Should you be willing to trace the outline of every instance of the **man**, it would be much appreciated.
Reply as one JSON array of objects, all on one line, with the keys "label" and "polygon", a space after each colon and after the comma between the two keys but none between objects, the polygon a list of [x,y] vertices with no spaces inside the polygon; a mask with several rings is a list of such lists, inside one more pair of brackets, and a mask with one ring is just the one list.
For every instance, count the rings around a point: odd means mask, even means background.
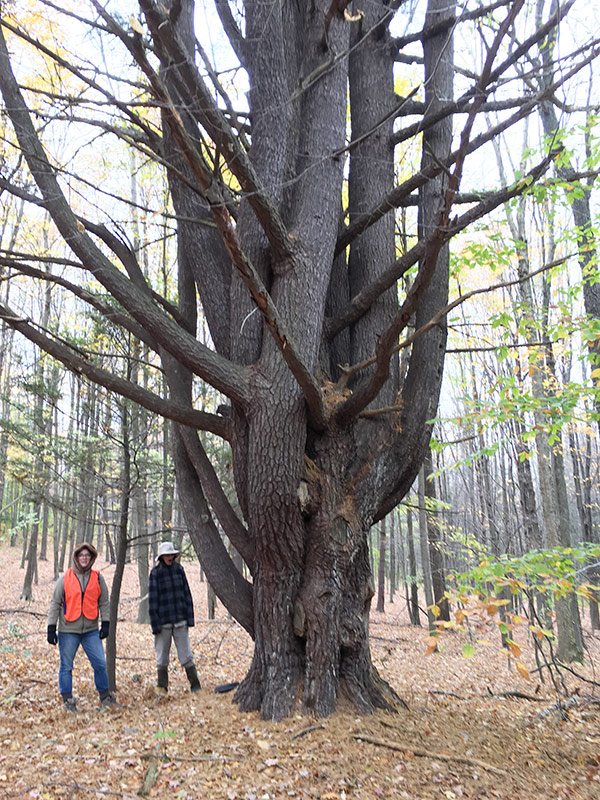
[{"label": "man", "polygon": [[193,658],[189,638],[188,628],[194,626],[194,612],[192,598],[184,569],[176,560],[180,553],[171,542],[162,542],[159,548],[155,566],[149,575],[148,600],[150,621],[155,646],[157,669],[157,692],[162,695],[168,691],[168,671],[171,641],[174,640],[181,666],[185,669],[192,693],[199,692],[201,688]]},{"label": "man", "polygon": [[[72,693],[72,674],[74,658],[81,644],[93,668],[95,685],[99,694],[101,710],[118,705],[110,691],[105,656],[101,640],[107,637],[109,632],[109,592],[103,576],[92,567],[97,557],[97,551],[89,542],[83,542],[76,547],[73,553],[72,565],[55,584],[48,615],[47,640],[50,645],[58,644],[60,653],[59,688],[65,710],[77,714],[76,701]],[[101,619],[100,632],[97,624]]]}]

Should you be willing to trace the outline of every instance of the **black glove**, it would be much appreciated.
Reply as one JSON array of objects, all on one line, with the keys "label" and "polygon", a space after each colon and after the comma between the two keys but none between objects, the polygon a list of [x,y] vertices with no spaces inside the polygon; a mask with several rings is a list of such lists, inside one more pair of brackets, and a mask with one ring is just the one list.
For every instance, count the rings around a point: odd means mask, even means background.
[{"label": "black glove", "polygon": [[102,621],[99,636],[100,639],[104,639],[108,637],[109,633],[109,628],[110,624],[109,621]]},{"label": "black glove", "polygon": [[58,639],[56,630],[57,626],[55,625],[48,625],[47,630],[47,640],[50,645],[57,645]]}]

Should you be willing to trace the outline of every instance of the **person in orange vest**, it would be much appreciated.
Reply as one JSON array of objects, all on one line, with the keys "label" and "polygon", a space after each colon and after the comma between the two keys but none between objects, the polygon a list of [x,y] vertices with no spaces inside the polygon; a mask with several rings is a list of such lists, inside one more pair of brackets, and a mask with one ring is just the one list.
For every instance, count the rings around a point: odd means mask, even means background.
[{"label": "person in orange vest", "polygon": [[[109,631],[109,593],[104,577],[92,567],[97,557],[97,551],[89,542],[83,542],[74,549],[71,567],[57,581],[54,588],[47,620],[47,639],[49,644],[59,646],[60,660],[58,682],[65,709],[72,713],[77,713],[76,701],[72,693],[72,674],[74,658],[81,644],[93,668],[95,685],[100,697],[100,706],[102,710],[118,705],[110,690],[105,655],[101,639],[107,638]],[[102,625],[98,631],[98,620]]]}]

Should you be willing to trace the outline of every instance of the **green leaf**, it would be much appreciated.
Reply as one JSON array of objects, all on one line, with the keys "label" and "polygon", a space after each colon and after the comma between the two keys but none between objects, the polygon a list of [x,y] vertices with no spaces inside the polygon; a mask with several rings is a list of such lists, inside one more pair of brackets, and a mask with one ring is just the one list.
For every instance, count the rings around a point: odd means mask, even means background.
[{"label": "green leaf", "polygon": [[470,659],[468,658],[472,658],[475,653],[475,648],[473,644],[468,643],[463,646],[462,652],[464,657]]}]

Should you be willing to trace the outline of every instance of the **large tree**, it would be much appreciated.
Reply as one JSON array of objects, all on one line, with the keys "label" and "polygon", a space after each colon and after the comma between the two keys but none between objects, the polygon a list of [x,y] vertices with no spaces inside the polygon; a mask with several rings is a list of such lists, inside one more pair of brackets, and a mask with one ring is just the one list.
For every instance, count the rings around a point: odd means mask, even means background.
[{"label": "large tree", "polygon": [[[36,34],[19,3],[5,4],[0,37],[0,89],[14,135],[0,179],[0,188],[21,198],[29,209],[46,208],[71,254],[55,270],[31,240],[27,252],[1,254],[14,273],[53,282],[138,339],[156,356],[168,388],[165,394],[131,382],[70,341],[67,330],[58,338],[7,306],[0,308],[4,321],[71,368],[173,421],[173,445],[178,487],[189,532],[208,579],[227,608],[255,639],[253,662],[235,697],[240,707],[276,720],[290,713],[298,701],[321,716],[332,713],[342,692],[362,711],[391,707],[395,696],[370,662],[368,616],[373,589],[367,542],[368,529],[395,507],[411,486],[426,452],[443,372],[448,284],[448,244],[453,236],[541,178],[557,153],[541,153],[529,174],[512,187],[470,186],[480,193],[460,196],[464,168],[495,135],[520,123],[597,55],[593,42],[579,42],[551,81],[523,96],[510,96],[515,76],[533,67],[528,54],[553,33],[574,3],[565,2],[538,25],[524,0],[455,6],[452,0],[422,2],[325,0],[217,0],[208,31],[192,0],[163,3],[139,0],[139,17],[118,18],[119,4],[92,1],[65,12],[76,38],[87,43],[77,57]],[[114,198],[92,218],[71,201],[85,191],[85,178],[66,168],[50,144],[60,122],[69,123],[80,141],[83,125],[136,149],[167,173],[177,235],[177,301],[172,303],[140,266],[137,251],[115,221]],[[225,494],[198,431],[229,441],[240,516]],[[18,83],[28,48],[44,59],[52,85]],[[223,396],[218,409],[194,407],[199,378]],[[418,211],[401,241],[396,240],[396,210],[418,206]],[[227,94],[225,81],[233,70],[244,77],[246,96]],[[220,530],[246,562],[251,581],[236,568]],[[495,130],[478,125],[480,111],[502,111]],[[208,39],[219,27],[218,66],[208,57]],[[211,332],[208,345],[198,335],[199,308]],[[411,141],[423,152],[411,165]],[[467,211],[452,211],[460,200],[471,200]],[[47,15],[60,13],[48,2]]]}]

